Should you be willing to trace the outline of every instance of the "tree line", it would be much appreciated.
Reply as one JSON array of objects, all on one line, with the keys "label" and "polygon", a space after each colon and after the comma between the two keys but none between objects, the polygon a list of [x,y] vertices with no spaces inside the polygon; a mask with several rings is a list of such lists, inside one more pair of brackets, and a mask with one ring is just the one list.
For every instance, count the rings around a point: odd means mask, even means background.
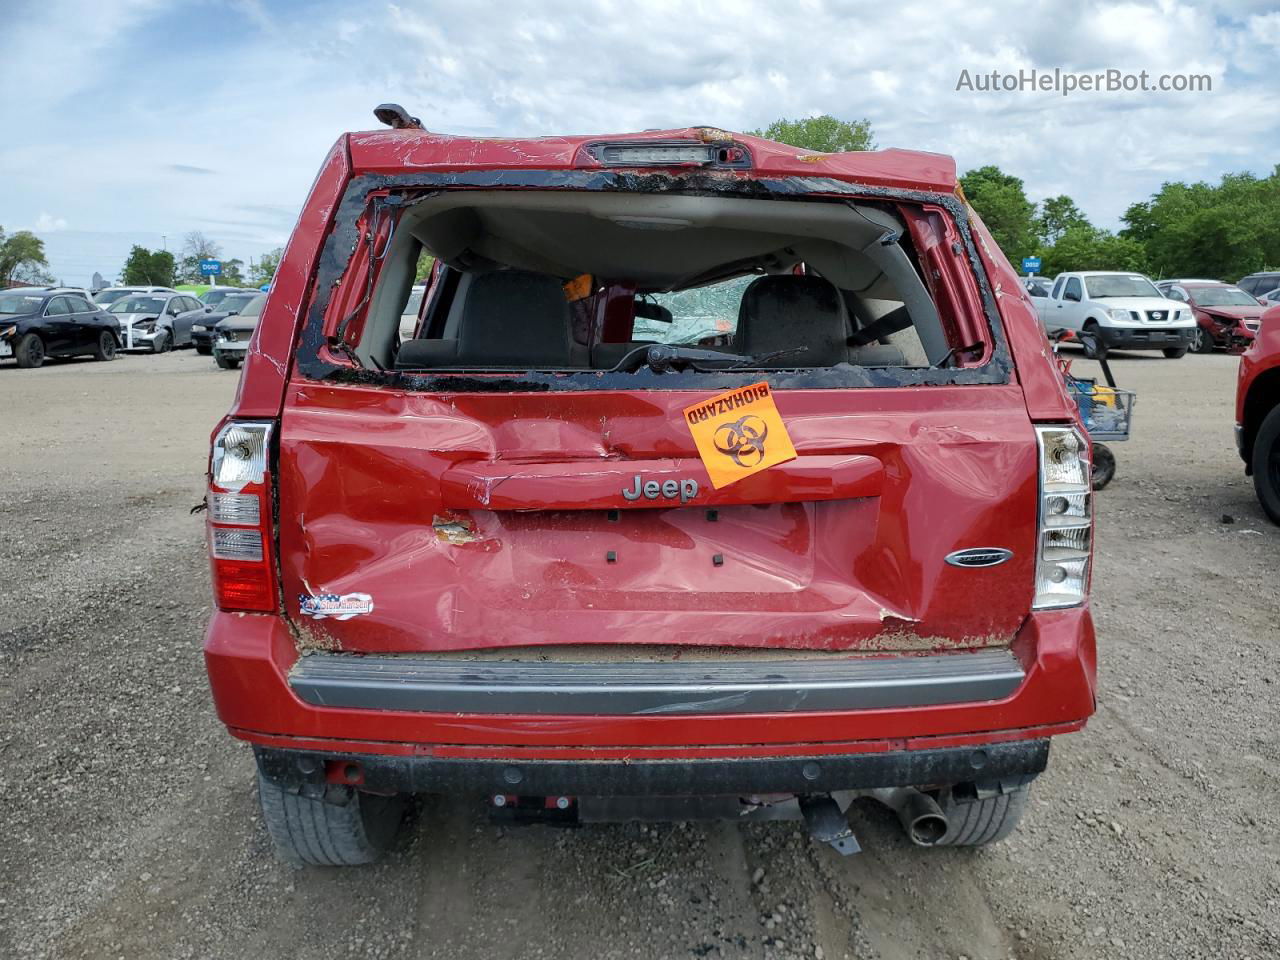
[{"label": "tree line", "polygon": [[271,281],[278,266],[284,249],[278,248],[265,254],[256,262],[251,260],[247,270],[243,261],[237,258],[223,260],[221,246],[197,230],[185,235],[180,258],[167,250],[154,251],[138,245],[133,246],[123,268],[118,282],[122,285],[146,285],[203,284],[211,281],[200,272],[200,261],[208,259],[221,261],[222,272],[217,278],[218,285],[227,286],[261,286]]}]

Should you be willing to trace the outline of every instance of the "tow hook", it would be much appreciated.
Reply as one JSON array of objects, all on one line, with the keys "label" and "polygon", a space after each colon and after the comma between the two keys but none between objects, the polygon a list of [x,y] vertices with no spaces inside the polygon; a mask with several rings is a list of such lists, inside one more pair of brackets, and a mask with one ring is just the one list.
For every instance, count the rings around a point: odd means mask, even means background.
[{"label": "tow hook", "polygon": [[848,856],[860,852],[861,848],[850,826],[846,815],[830,795],[808,795],[799,798],[799,804],[802,815],[811,836],[814,840],[828,844],[843,855]]},{"label": "tow hook", "polygon": [[948,820],[944,811],[931,796],[913,787],[893,788],[872,790],[869,795],[894,811],[911,841],[918,846],[933,846],[940,842],[948,831]]}]

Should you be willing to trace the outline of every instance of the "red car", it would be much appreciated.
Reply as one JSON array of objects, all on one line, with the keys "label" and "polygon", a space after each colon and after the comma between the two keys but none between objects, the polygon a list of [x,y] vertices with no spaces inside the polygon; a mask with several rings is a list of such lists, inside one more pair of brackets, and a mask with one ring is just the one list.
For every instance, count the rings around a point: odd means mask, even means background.
[{"label": "red car", "polygon": [[1198,353],[1211,353],[1217,347],[1235,353],[1243,352],[1255,338],[1262,313],[1266,309],[1257,299],[1235,285],[1220,282],[1191,280],[1193,281],[1166,281],[1156,285],[1168,298],[1187,302],[1192,308],[1198,327],[1191,349]]},{"label": "red car", "polygon": [[1254,481],[1257,496],[1264,510],[1273,522],[1280,524],[1280,307],[1274,307],[1263,314],[1261,327],[1253,344],[1241,357],[1237,390],[1236,419],[1237,447]]},{"label": "red car", "polygon": [[[1000,839],[1016,824],[1054,736],[1082,729],[1095,707],[1095,640],[1088,599],[1093,524],[1088,442],[1019,278],[960,194],[951,158],[896,150],[825,155],[707,127],[617,135],[521,139],[456,137],[428,132],[396,106],[383,108],[394,129],[342,135],[324,162],[289,243],[251,343],[234,407],[214,432],[206,512],[216,602],[204,645],[214,702],[230,733],[254,745],[264,822],[286,860],[312,864],[367,863],[396,840],[415,794],[453,792],[485,796],[495,817],[592,821],[653,817],[804,818],[815,836],[849,852],[857,848],[844,811],[861,794],[892,806],[917,844],[974,845]],[[437,258],[412,339],[400,340],[400,319],[423,254]]]}]

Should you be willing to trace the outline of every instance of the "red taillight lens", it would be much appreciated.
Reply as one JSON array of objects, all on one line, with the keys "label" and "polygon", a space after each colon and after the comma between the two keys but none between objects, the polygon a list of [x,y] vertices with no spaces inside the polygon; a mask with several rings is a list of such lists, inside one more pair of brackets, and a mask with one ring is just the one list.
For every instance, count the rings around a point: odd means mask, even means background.
[{"label": "red taillight lens", "polygon": [[224,425],[214,438],[208,498],[207,529],[215,597],[218,608],[225,611],[275,612],[279,607],[273,548],[272,480],[270,470],[270,443],[274,425],[270,422],[231,421]]}]

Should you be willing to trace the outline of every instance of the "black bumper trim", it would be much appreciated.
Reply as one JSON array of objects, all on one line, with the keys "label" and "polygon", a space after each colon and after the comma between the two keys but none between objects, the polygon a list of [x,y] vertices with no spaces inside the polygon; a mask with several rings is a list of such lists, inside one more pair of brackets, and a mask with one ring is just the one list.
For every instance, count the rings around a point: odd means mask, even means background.
[{"label": "black bumper trim", "polygon": [[265,777],[292,790],[325,782],[327,762],[358,766],[359,786],[381,793],[503,794],[589,796],[686,796],[767,793],[813,793],[882,787],[943,785],[1037,775],[1047,767],[1049,739],[998,742],[979,746],[836,755],[658,760],[484,760],[335,753],[254,747],[259,768]]},{"label": "black bumper trim", "polygon": [[1191,346],[1195,327],[1153,329],[1104,327],[1098,326],[1098,332],[1105,346],[1121,349],[1148,349]]},{"label": "black bumper trim", "polygon": [[290,673],[289,685],[302,700],[318,706],[414,712],[552,715],[689,715],[885,709],[1000,700],[1015,692],[1024,679],[1023,667],[1007,648],[924,656],[854,657],[780,660],[644,661],[639,662],[471,661],[408,655],[387,656],[313,653],[301,658]]}]

